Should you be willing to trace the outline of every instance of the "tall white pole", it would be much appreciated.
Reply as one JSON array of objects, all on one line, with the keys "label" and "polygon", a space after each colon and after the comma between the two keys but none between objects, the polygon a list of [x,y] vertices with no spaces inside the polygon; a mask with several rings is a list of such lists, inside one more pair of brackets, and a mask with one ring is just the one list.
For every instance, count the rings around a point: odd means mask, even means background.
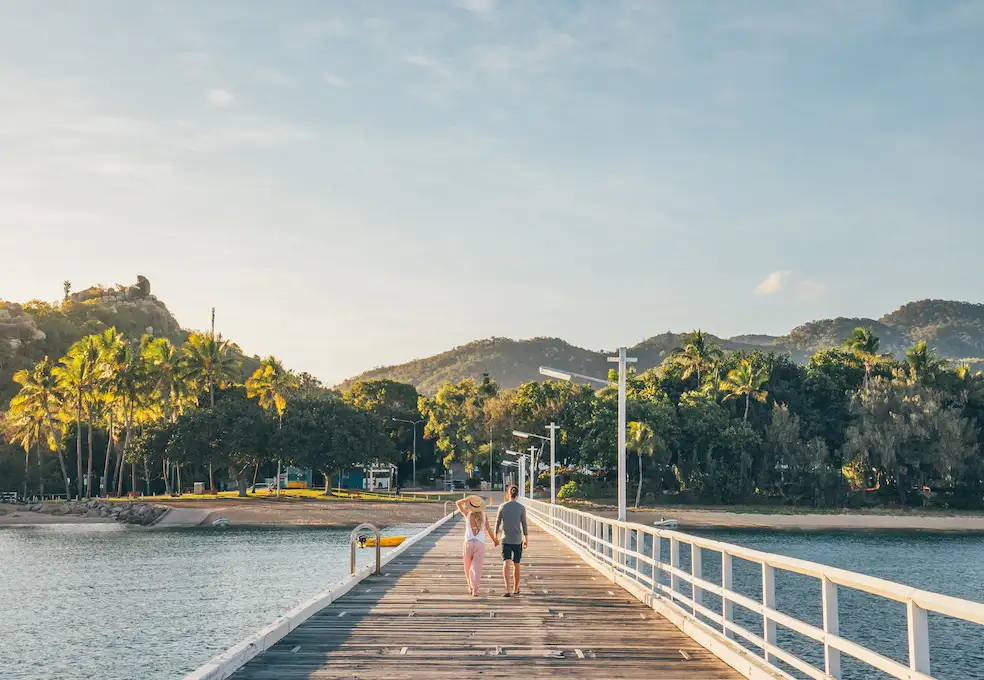
[{"label": "tall white pole", "polygon": [[413,478],[412,482],[414,488],[417,488],[416,479],[416,460],[417,456],[416,441],[416,427],[417,423],[413,423],[413,459],[412,474]]},{"label": "tall white pole", "polygon": [[555,436],[557,425],[552,421],[548,427],[550,435],[550,492],[551,504],[556,504],[556,499],[555,465],[556,464],[555,453]]},{"label": "tall white pole", "polygon": [[626,348],[620,347],[618,357],[618,372],[619,376],[618,391],[618,518],[621,522],[626,520],[626,394]]},{"label": "tall white pole", "polygon": [[518,469],[520,498],[525,496],[525,480],[526,472],[525,467],[526,465],[525,456],[520,456],[518,460]]},{"label": "tall white pole", "polygon": [[609,357],[609,362],[617,362],[618,366],[618,434],[617,447],[618,463],[617,467],[618,481],[618,521],[626,521],[626,401],[627,363],[636,362],[636,358],[627,358],[625,346],[618,349],[618,357]]},{"label": "tall white pole", "polygon": [[530,453],[529,459],[530,467],[530,484],[529,499],[533,500],[534,496],[535,482],[536,484],[538,470],[536,469],[538,466],[538,461],[536,455],[537,450],[535,446],[531,445],[529,449]]}]

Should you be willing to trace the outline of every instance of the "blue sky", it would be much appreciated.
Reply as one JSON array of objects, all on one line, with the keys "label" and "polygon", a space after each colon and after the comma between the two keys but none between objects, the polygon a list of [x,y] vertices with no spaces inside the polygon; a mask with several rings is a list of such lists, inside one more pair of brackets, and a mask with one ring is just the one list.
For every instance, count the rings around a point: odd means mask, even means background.
[{"label": "blue sky", "polygon": [[374,366],[422,357],[480,337],[552,335],[596,350],[700,326],[718,334],[781,333],[806,320],[835,315],[879,316],[907,301],[929,297],[981,301],[984,285],[979,249],[984,196],[984,2],[718,2],[465,0],[330,2],[173,2],[0,0],[0,297],[58,299],[63,278],[77,284],[131,282],[141,272],[186,327],[206,327],[211,306],[218,307],[218,327],[250,353],[273,354],[331,383]]}]

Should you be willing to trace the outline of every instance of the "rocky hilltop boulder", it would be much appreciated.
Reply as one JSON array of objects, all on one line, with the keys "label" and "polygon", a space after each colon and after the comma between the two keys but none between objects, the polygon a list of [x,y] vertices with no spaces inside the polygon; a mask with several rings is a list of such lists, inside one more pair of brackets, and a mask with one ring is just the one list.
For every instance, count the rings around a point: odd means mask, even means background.
[{"label": "rocky hilltop boulder", "polygon": [[71,345],[82,337],[114,327],[129,338],[136,339],[145,334],[168,338],[177,344],[182,344],[187,335],[163,302],[151,294],[151,282],[144,276],[138,276],[134,285],[92,286],[71,295],[60,303],[35,300],[22,304],[0,300],[0,411],[17,390],[11,377],[18,369],[30,367],[46,355],[56,360],[65,354]]}]

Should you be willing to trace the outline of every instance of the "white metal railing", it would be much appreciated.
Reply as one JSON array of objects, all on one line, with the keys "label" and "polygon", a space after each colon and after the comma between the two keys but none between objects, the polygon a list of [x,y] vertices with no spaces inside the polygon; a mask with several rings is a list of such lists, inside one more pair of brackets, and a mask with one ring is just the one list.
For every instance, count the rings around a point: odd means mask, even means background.
[{"label": "white metal railing", "polygon": [[[930,680],[928,611],[984,626],[984,604],[929,592],[882,579],[799,559],[776,555],[687,534],[599,516],[565,507],[532,500],[523,500],[533,520],[571,546],[615,573],[648,586],[652,594],[682,611],[707,630],[733,640],[737,636],[759,649],[768,664],[780,661],[813,679],[841,678],[841,654],[848,655],[897,679]],[[839,635],[838,585],[906,605],[909,667]],[[821,583],[822,629],[776,609],[775,578],[777,570],[814,577]],[[778,624],[823,645],[824,668],[819,668],[779,646],[776,630]],[[733,590],[733,557],[762,565],[762,598],[760,602]],[[703,550],[711,550],[721,554],[721,584],[703,579]],[[735,622],[734,605],[762,617],[762,635],[757,635]],[[714,611],[703,604],[702,594],[711,593],[721,598],[721,611]],[[690,572],[680,568],[681,546],[690,546]],[[661,543],[668,539],[670,563],[661,562]],[[651,554],[643,554],[646,535],[652,540]],[[669,586],[659,580],[662,573],[669,581]],[[679,590],[689,585],[690,596]],[[711,620],[715,628],[697,616]]]}]

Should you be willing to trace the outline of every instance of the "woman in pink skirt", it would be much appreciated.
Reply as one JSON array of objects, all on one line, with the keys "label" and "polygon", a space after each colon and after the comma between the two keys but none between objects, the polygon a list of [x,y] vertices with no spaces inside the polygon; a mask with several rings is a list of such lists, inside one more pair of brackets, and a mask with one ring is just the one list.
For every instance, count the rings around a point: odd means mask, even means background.
[{"label": "woman in pink skirt", "polygon": [[456,502],[457,507],[465,519],[465,538],[463,548],[464,569],[469,591],[472,596],[478,596],[485,551],[485,533],[490,537],[494,545],[498,546],[498,541],[490,527],[483,499],[475,494]]}]

